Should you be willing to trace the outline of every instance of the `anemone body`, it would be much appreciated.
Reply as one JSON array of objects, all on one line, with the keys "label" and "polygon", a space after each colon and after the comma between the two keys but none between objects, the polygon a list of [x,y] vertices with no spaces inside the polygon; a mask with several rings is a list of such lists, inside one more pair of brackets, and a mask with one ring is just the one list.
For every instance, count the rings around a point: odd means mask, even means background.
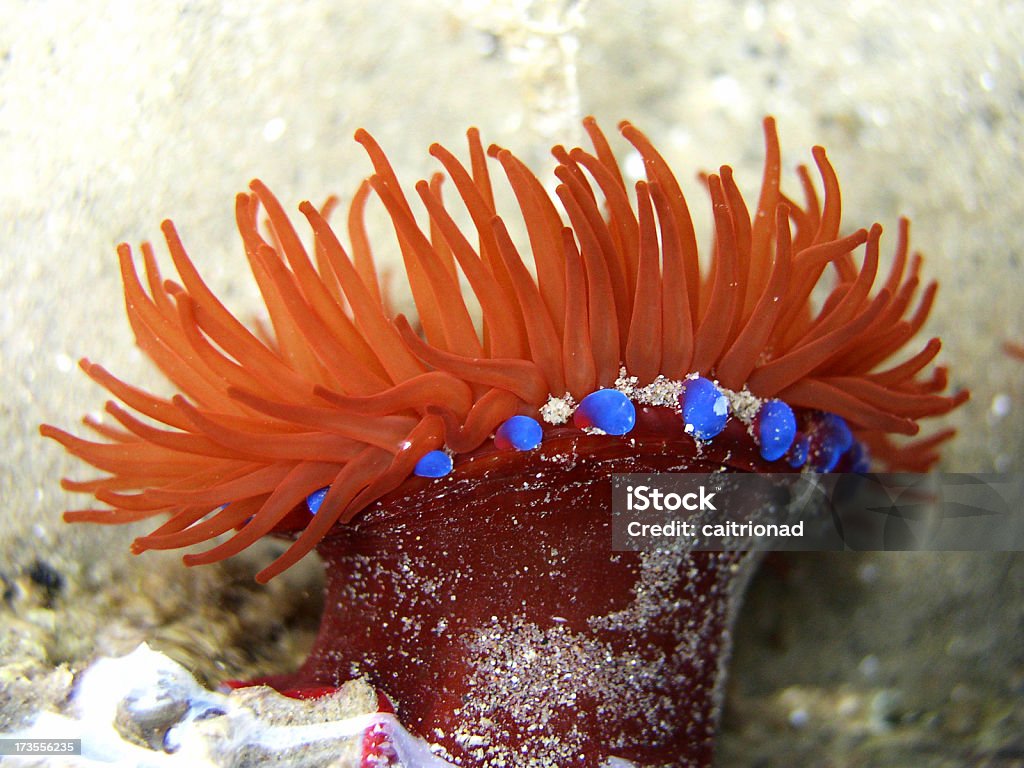
[{"label": "anemone body", "polygon": [[[823,150],[812,153],[825,191],[821,201],[806,167],[798,171],[805,201],[799,205],[780,191],[780,158],[773,120],[767,119],[765,170],[757,206],[748,210],[728,167],[705,178],[714,218],[714,245],[703,270],[689,211],[674,174],[645,136],[627,122],[619,128],[644,161],[646,178],[628,188],[606,139],[592,119],[584,122],[594,150],[556,148],[557,201],[516,157],[469,132],[469,167],[439,145],[432,147],[472,221],[472,232],[460,230],[442,197],[442,175],[416,185],[421,222],[383,153],[366,132],[356,133],[375,169],[350,206],[348,251],[326,221],[332,207],[299,206],[315,237],[309,251],[271,191],[257,181],[237,199],[236,215],[247,258],[267,305],[270,327],[260,334],[241,324],[204,285],[170,222],[162,228],[181,283],[162,280],[151,247],[143,245],[144,281],[127,246],[118,248],[128,312],[139,345],[183,393],[169,400],[140,391],[86,360],[83,369],[125,405],[106,405],[118,427],[87,421],[103,440],[87,441],[46,425],[42,431],[107,475],[64,487],[91,494],[110,508],[70,511],[69,520],[120,524],[162,514],[166,522],[135,542],[135,551],[183,547],[227,536],[206,552],[185,556],[190,566],[229,558],[268,533],[288,536],[292,545],[257,576],[266,581],[317,547],[329,565],[326,617],[315,650],[301,671],[274,684],[338,684],[352,674],[368,674],[394,701],[401,717],[463,765],[577,764],[596,765],[612,754],[645,763],[707,764],[715,721],[715,695],[739,573],[736,557],[681,553],[655,586],[644,558],[609,551],[609,473],[623,471],[779,471],[860,467],[869,453],[889,468],[924,469],[949,431],[900,445],[893,436],[917,434],[919,419],[949,411],[967,395],[945,396],[946,370],[930,367],[941,345],[933,338],[917,353],[896,357],[926,321],[937,287],[920,288],[920,256],[909,256],[906,220],[883,278],[879,225],[842,236],[839,185]],[[362,215],[372,192],[392,221],[418,320],[392,315],[370,249]],[[623,434],[591,434],[569,423],[575,405],[594,392],[615,388],[637,407],[637,426]],[[495,207],[487,155],[499,165],[516,199],[525,234],[518,246]],[[727,419],[690,429],[687,381],[717,402],[728,402]],[[540,447],[522,453],[509,446],[501,430],[516,415],[544,422]],[[757,415],[766,402],[787,404],[786,444],[759,452],[765,434]],[[551,696],[513,699],[511,662],[533,661]],[[440,449],[455,459],[451,476],[430,482],[412,476],[421,458]],[[660,595],[646,620],[612,626],[651,594]],[[561,677],[544,644],[579,662]],[[828,272],[834,285],[819,304],[812,294]],[[642,686],[625,671],[631,663],[643,667]],[[513,649],[529,646],[535,655],[518,659]],[[315,515],[305,500],[318,491]]]}]

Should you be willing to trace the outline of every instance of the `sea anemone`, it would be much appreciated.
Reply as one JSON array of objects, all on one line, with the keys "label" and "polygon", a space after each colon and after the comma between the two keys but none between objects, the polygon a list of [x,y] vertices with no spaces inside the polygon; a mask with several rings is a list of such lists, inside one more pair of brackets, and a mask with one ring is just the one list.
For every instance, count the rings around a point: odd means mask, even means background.
[{"label": "sea anemone", "polygon": [[[84,420],[103,440],[88,441],[46,424],[40,430],[107,476],[62,484],[111,508],[68,511],[69,522],[125,523],[166,514],[164,524],[133,542],[133,552],[184,547],[228,536],[205,552],[184,556],[190,566],[232,557],[269,533],[291,538],[290,547],[256,576],[265,582],[316,548],[328,563],[327,601],[320,636],[300,672],[266,680],[280,689],[332,685],[362,674],[390,696],[402,720],[461,765],[596,765],[613,756],[645,764],[705,765],[710,761],[729,627],[748,559],[738,553],[615,553],[610,549],[610,474],[624,472],[865,470],[871,461],[893,469],[926,470],[951,430],[902,444],[893,436],[916,435],[919,419],[948,412],[966,399],[966,391],[946,397],[946,369],[929,368],[941,345],[933,338],[918,352],[889,364],[925,323],[935,297],[935,282],[919,292],[921,257],[908,254],[908,221],[902,219],[888,273],[878,288],[881,226],[842,235],[839,182],[822,148],[812,150],[825,193],[821,202],[807,167],[798,168],[803,204],[780,192],[780,155],[774,120],[764,120],[766,159],[759,200],[751,216],[728,166],[704,178],[713,209],[714,243],[703,269],[687,204],[672,171],[644,134],[626,122],[619,129],[642,159],[646,175],[630,193],[608,142],[593,119],[583,121],[594,150],[555,148],[558,205],[520,159],[469,131],[469,168],[440,145],[431,146],[473,224],[471,233],[459,227],[442,198],[442,174],[414,186],[430,224],[421,224],[379,145],[363,130],[356,133],[375,170],[357,191],[348,213],[348,252],[326,220],[335,204],[298,206],[315,238],[310,252],[278,201],[259,180],[236,199],[237,224],[272,327],[251,331],[231,314],[203,282],[170,221],[161,227],[181,283],[161,279],[152,247],[143,243],[144,284],[127,245],[118,246],[128,316],[139,345],[182,393],[166,400],[131,386],[87,359],[81,368],[125,405],[106,403],[118,426]],[[393,223],[418,320],[392,315],[362,218],[373,193]],[[518,203],[533,270],[495,205],[487,156],[498,162]],[[827,270],[837,277],[829,293],[815,294]]]}]

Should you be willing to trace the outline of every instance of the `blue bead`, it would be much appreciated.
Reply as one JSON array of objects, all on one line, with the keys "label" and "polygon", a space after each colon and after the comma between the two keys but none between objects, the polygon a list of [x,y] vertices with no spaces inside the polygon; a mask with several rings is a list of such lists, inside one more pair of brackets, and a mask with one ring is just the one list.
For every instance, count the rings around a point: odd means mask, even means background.
[{"label": "blue bead", "polygon": [[836,414],[826,413],[822,420],[822,424],[829,434],[831,438],[836,444],[841,453],[844,453],[852,447],[854,440],[852,432],[844,419]]},{"label": "blue bead", "polygon": [[318,512],[329,489],[329,486],[317,490],[307,496],[306,501],[307,506],[311,514],[315,515]]},{"label": "blue bead", "polygon": [[446,476],[452,471],[453,465],[452,459],[446,452],[439,450],[433,450],[424,455],[416,464],[414,470],[414,474],[421,477],[432,478],[438,478]]},{"label": "blue bead", "polygon": [[852,434],[844,419],[834,414],[829,413],[824,415],[815,435],[815,470],[824,473],[833,472],[845,452],[850,449],[854,442]]},{"label": "blue bead", "polygon": [[636,417],[635,405],[622,393],[614,389],[602,389],[587,395],[580,403],[573,415],[573,423],[579,428],[597,428],[609,435],[623,435],[631,431],[635,425]]},{"label": "blue bead", "polygon": [[503,423],[497,430],[495,434],[495,444],[502,450],[514,449],[520,451],[529,451],[540,445],[543,435],[543,429],[539,422],[527,416],[519,415],[512,417]]},{"label": "blue bead", "polygon": [[871,462],[869,453],[863,444],[855,440],[847,455],[850,462],[850,467],[849,471],[855,473],[865,473],[870,471]]},{"label": "blue bead", "polygon": [[763,404],[757,415],[757,431],[760,447],[760,455],[767,461],[776,461],[786,454],[792,445],[795,438],[797,426],[795,416],[790,406],[779,400],[771,400]]},{"label": "blue bead", "polygon": [[680,401],[685,431],[700,440],[709,440],[721,433],[727,423],[729,415],[729,400],[711,380],[702,377],[683,381]]},{"label": "blue bead", "polygon": [[799,435],[796,439],[789,453],[787,460],[789,465],[794,468],[800,468],[806,463],[808,456],[810,443],[808,437],[804,435]]}]

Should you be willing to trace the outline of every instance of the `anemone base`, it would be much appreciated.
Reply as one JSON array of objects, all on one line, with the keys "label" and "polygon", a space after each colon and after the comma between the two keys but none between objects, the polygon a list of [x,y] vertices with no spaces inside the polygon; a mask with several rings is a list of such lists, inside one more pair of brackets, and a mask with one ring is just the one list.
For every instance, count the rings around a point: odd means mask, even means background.
[{"label": "anemone base", "polygon": [[483,451],[462,460],[450,477],[429,481],[414,478],[319,546],[327,565],[327,598],[320,633],[308,660],[296,674],[266,681],[280,688],[338,684],[364,676],[393,702],[399,718],[411,731],[443,747],[452,763],[468,766],[600,766],[613,756],[644,766],[707,766],[711,763],[731,620],[754,559],[742,553],[687,552],[680,547],[650,554],[611,551],[611,474],[625,472],[747,470],[756,467],[725,455],[697,455],[689,437],[666,438],[653,408],[627,439],[552,430],[540,449],[527,453]]}]

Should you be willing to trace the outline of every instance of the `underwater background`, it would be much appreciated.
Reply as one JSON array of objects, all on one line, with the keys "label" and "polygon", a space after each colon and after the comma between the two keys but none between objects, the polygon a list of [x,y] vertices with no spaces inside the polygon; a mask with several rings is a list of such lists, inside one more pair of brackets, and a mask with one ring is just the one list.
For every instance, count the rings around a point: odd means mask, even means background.
[{"label": "underwater background", "polygon": [[[824,144],[842,182],[845,231],[881,222],[883,254],[892,253],[897,217],[911,217],[911,247],[925,253],[924,276],[940,280],[939,296],[924,334],[941,336],[952,387],[970,387],[973,399],[944,421],[960,431],[944,449],[942,470],[1020,472],[1024,439],[1024,364],[1003,353],[1005,340],[1024,341],[1024,190],[1024,5],[1008,3],[865,2],[823,5],[789,2],[523,2],[88,3],[47,0],[0,5],[0,493],[0,732],[39,706],[66,696],[70,675],[98,654],[122,654],[146,640],[212,683],[296,666],[316,629],[320,576],[313,561],[260,588],[251,579],[277,543],[216,566],[187,571],[176,554],[128,555],[134,529],[63,525],[60,512],[77,503],[59,489],[60,476],[85,477],[86,470],[36,433],[41,420],[66,426],[101,408],[106,395],[76,368],[83,355],[136,384],[168,390],[136,348],[124,314],[114,245],[152,239],[160,256],[159,221],[173,218],[203,276],[239,317],[255,315],[260,304],[234,229],[233,196],[257,175],[290,207],[336,193],[346,200],[371,168],[351,134],[363,126],[376,136],[407,185],[436,169],[425,150],[433,140],[460,151],[470,124],[544,172],[551,144],[580,141],[579,117],[594,113],[610,135],[617,120],[628,118],[649,135],[678,173],[697,221],[711,216],[695,173],[729,163],[749,200],[760,178],[762,116],[775,115],[782,141],[784,190],[796,191],[795,164],[810,162],[810,145]],[[1024,758],[1024,559],[1017,553],[774,555],[761,570],[741,616],[720,745],[720,764],[1011,765]]]}]

